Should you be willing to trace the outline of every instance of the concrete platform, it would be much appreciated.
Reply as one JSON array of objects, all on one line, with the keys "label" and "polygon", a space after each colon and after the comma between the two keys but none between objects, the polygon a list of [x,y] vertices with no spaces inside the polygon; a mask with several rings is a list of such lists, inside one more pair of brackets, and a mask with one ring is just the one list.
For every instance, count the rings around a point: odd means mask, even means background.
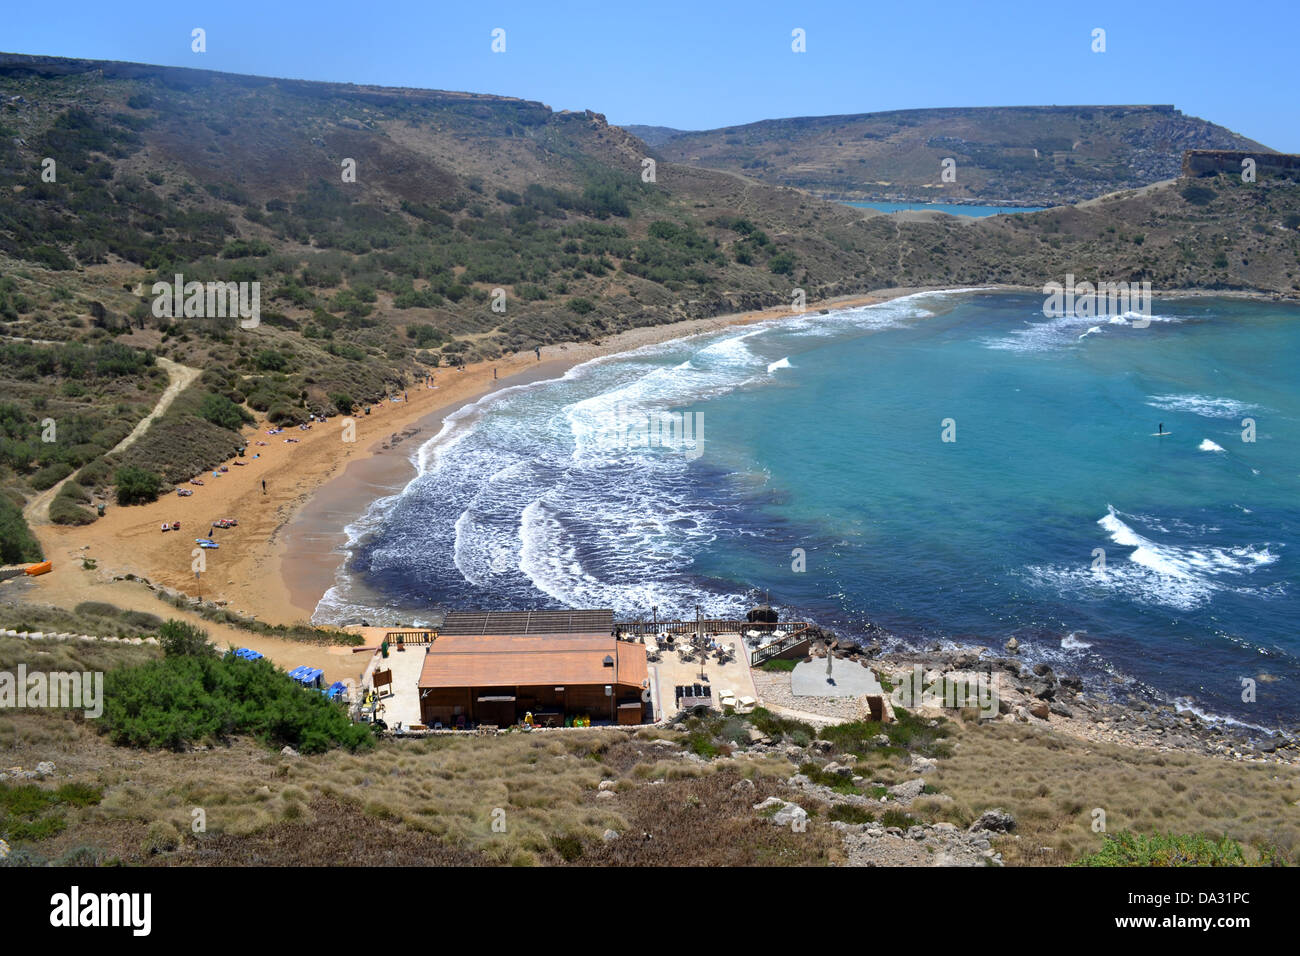
[{"label": "concrete platform", "polygon": [[791,673],[791,692],[796,697],[857,697],[863,695],[883,695],[883,689],[871,670],[855,662],[839,659],[835,659],[829,682],[826,673],[826,660],[815,659],[810,662],[799,662]]}]

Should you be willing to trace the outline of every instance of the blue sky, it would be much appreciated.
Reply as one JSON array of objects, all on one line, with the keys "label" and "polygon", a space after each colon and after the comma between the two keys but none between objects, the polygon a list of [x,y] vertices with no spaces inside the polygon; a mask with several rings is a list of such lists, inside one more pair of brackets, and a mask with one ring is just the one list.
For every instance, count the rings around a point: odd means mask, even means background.
[{"label": "blue sky", "polygon": [[[1300,82],[1295,68],[1300,6],[1290,0],[1268,6],[1217,2],[1073,2],[1069,0],[884,3],[866,0],[787,3],[731,0],[471,3],[342,0],[178,3],[174,0],[69,1],[56,5],[10,2],[0,29],[3,51],[145,62],[275,76],[498,93],[542,101],[556,109],[594,109],[620,124],[642,123],[698,130],[768,118],[942,106],[1102,103],[1168,103],[1285,151],[1300,152]],[[189,32],[196,26],[207,30],[207,53],[191,53]],[[491,53],[491,30],[506,30],[506,53]],[[807,53],[791,52],[791,30],[806,31]],[[1106,29],[1106,53],[1091,52],[1093,28]]]}]

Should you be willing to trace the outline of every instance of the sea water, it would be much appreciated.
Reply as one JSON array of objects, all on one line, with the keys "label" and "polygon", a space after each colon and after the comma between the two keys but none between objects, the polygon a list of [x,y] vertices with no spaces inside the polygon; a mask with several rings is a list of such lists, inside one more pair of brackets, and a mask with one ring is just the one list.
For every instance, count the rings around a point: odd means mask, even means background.
[{"label": "sea water", "polygon": [[877,201],[849,201],[844,204],[860,208],[868,208],[888,213],[903,211],[934,211],[947,213],[952,215],[981,218],[1002,214],[1013,214],[1042,211],[1045,207],[1005,206],[926,202],[914,202],[908,203]]},{"label": "sea water", "polygon": [[[349,559],[316,613],[318,621],[427,619],[444,608],[611,607],[621,616],[735,615],[767,596],[784,614],[863,638],[874,623],[908,645],[1001,645],[1015,635],[1025,659],[1083,675],[1098,692],[1161,698],[1262,727],[1296,720],[1300,661],[1296,540],[1300,530],[1300,396],[1294,364],[1300,349],[1300,307],[1210,298],[1156,299],[1149,326],[1118,318],[1044,318],[1042,296],[959,290],[727,329],[590,362],[553,381],[509,388],[459,412],[416,455],[420,474],[401,494],[378,502],[350,528]],[[703,440],[696,450],[608,440],[609,423],[643,411],[693,414]]]}]

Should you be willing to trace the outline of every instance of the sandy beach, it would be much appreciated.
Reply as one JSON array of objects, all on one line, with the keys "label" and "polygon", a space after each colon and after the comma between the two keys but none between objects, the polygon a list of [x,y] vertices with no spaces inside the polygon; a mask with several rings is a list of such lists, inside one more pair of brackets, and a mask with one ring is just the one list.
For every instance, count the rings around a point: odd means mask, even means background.
[{"label": "sandy beach", "polygon": [[[343,556],[344,528],[379,498],[397,492],[415,475],[410,454],[437,432],[446,416],[500,388],[563,375],[571,367],[591,359],[730,326],[788,316],[791,310],[775,308],[631,330],[598,341],[545,346],[539,359],[531,352],[435,373],[435,389],[413,384],[404,396],[372,406],[371,415],[355,414],[356,441],[342,441],[342,418],[270,436],[264,420],[244,431],[249,443],[242,467],[226,462],[227,472],[203,474],[191,497],[166,496],[148,505],[120,508],[110,502],[105,517],[84,528],[44,524],[35,529],[55,570],[32,581],[30,599],[67,607],[91,598],[158,613],[164,606],[141,583],[121,579],[130,574],[272,624],[306,623],[333,580]],[[238,631],[242,645],[258,648],[286,667],[302,663],[350,668],[340,650],[269,639]],[[810,304],[810,310],[864,306],[922,290],[888,289],[869,295],[846,297]],[[192,566],[196,538],[212,536],[220,548],[203,552],[207,569],[196,579]],[[211,530],[212,522],[225,517],[238,519],[238,527]],[[163,522],[181,522],[180,532],[160,532]],[[82,569],[85,557],[94,560],[94,569]]]}]

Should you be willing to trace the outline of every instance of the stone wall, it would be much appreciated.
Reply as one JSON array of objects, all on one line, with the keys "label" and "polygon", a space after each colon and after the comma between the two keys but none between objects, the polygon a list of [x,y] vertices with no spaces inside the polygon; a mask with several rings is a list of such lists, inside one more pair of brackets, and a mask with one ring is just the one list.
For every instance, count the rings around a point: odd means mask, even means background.
[{"label": "stone wall", "polygon": [[1255,152],[1232,150],[1188,150],[1183,153],[1182,172],[1183,177],[1195,177],[1227,173],[1241,175],[1243,159],[1251,158],[1255,160],[1257,178],[1269,175],[1300,175],[1300,155],[1259,151]]}]

